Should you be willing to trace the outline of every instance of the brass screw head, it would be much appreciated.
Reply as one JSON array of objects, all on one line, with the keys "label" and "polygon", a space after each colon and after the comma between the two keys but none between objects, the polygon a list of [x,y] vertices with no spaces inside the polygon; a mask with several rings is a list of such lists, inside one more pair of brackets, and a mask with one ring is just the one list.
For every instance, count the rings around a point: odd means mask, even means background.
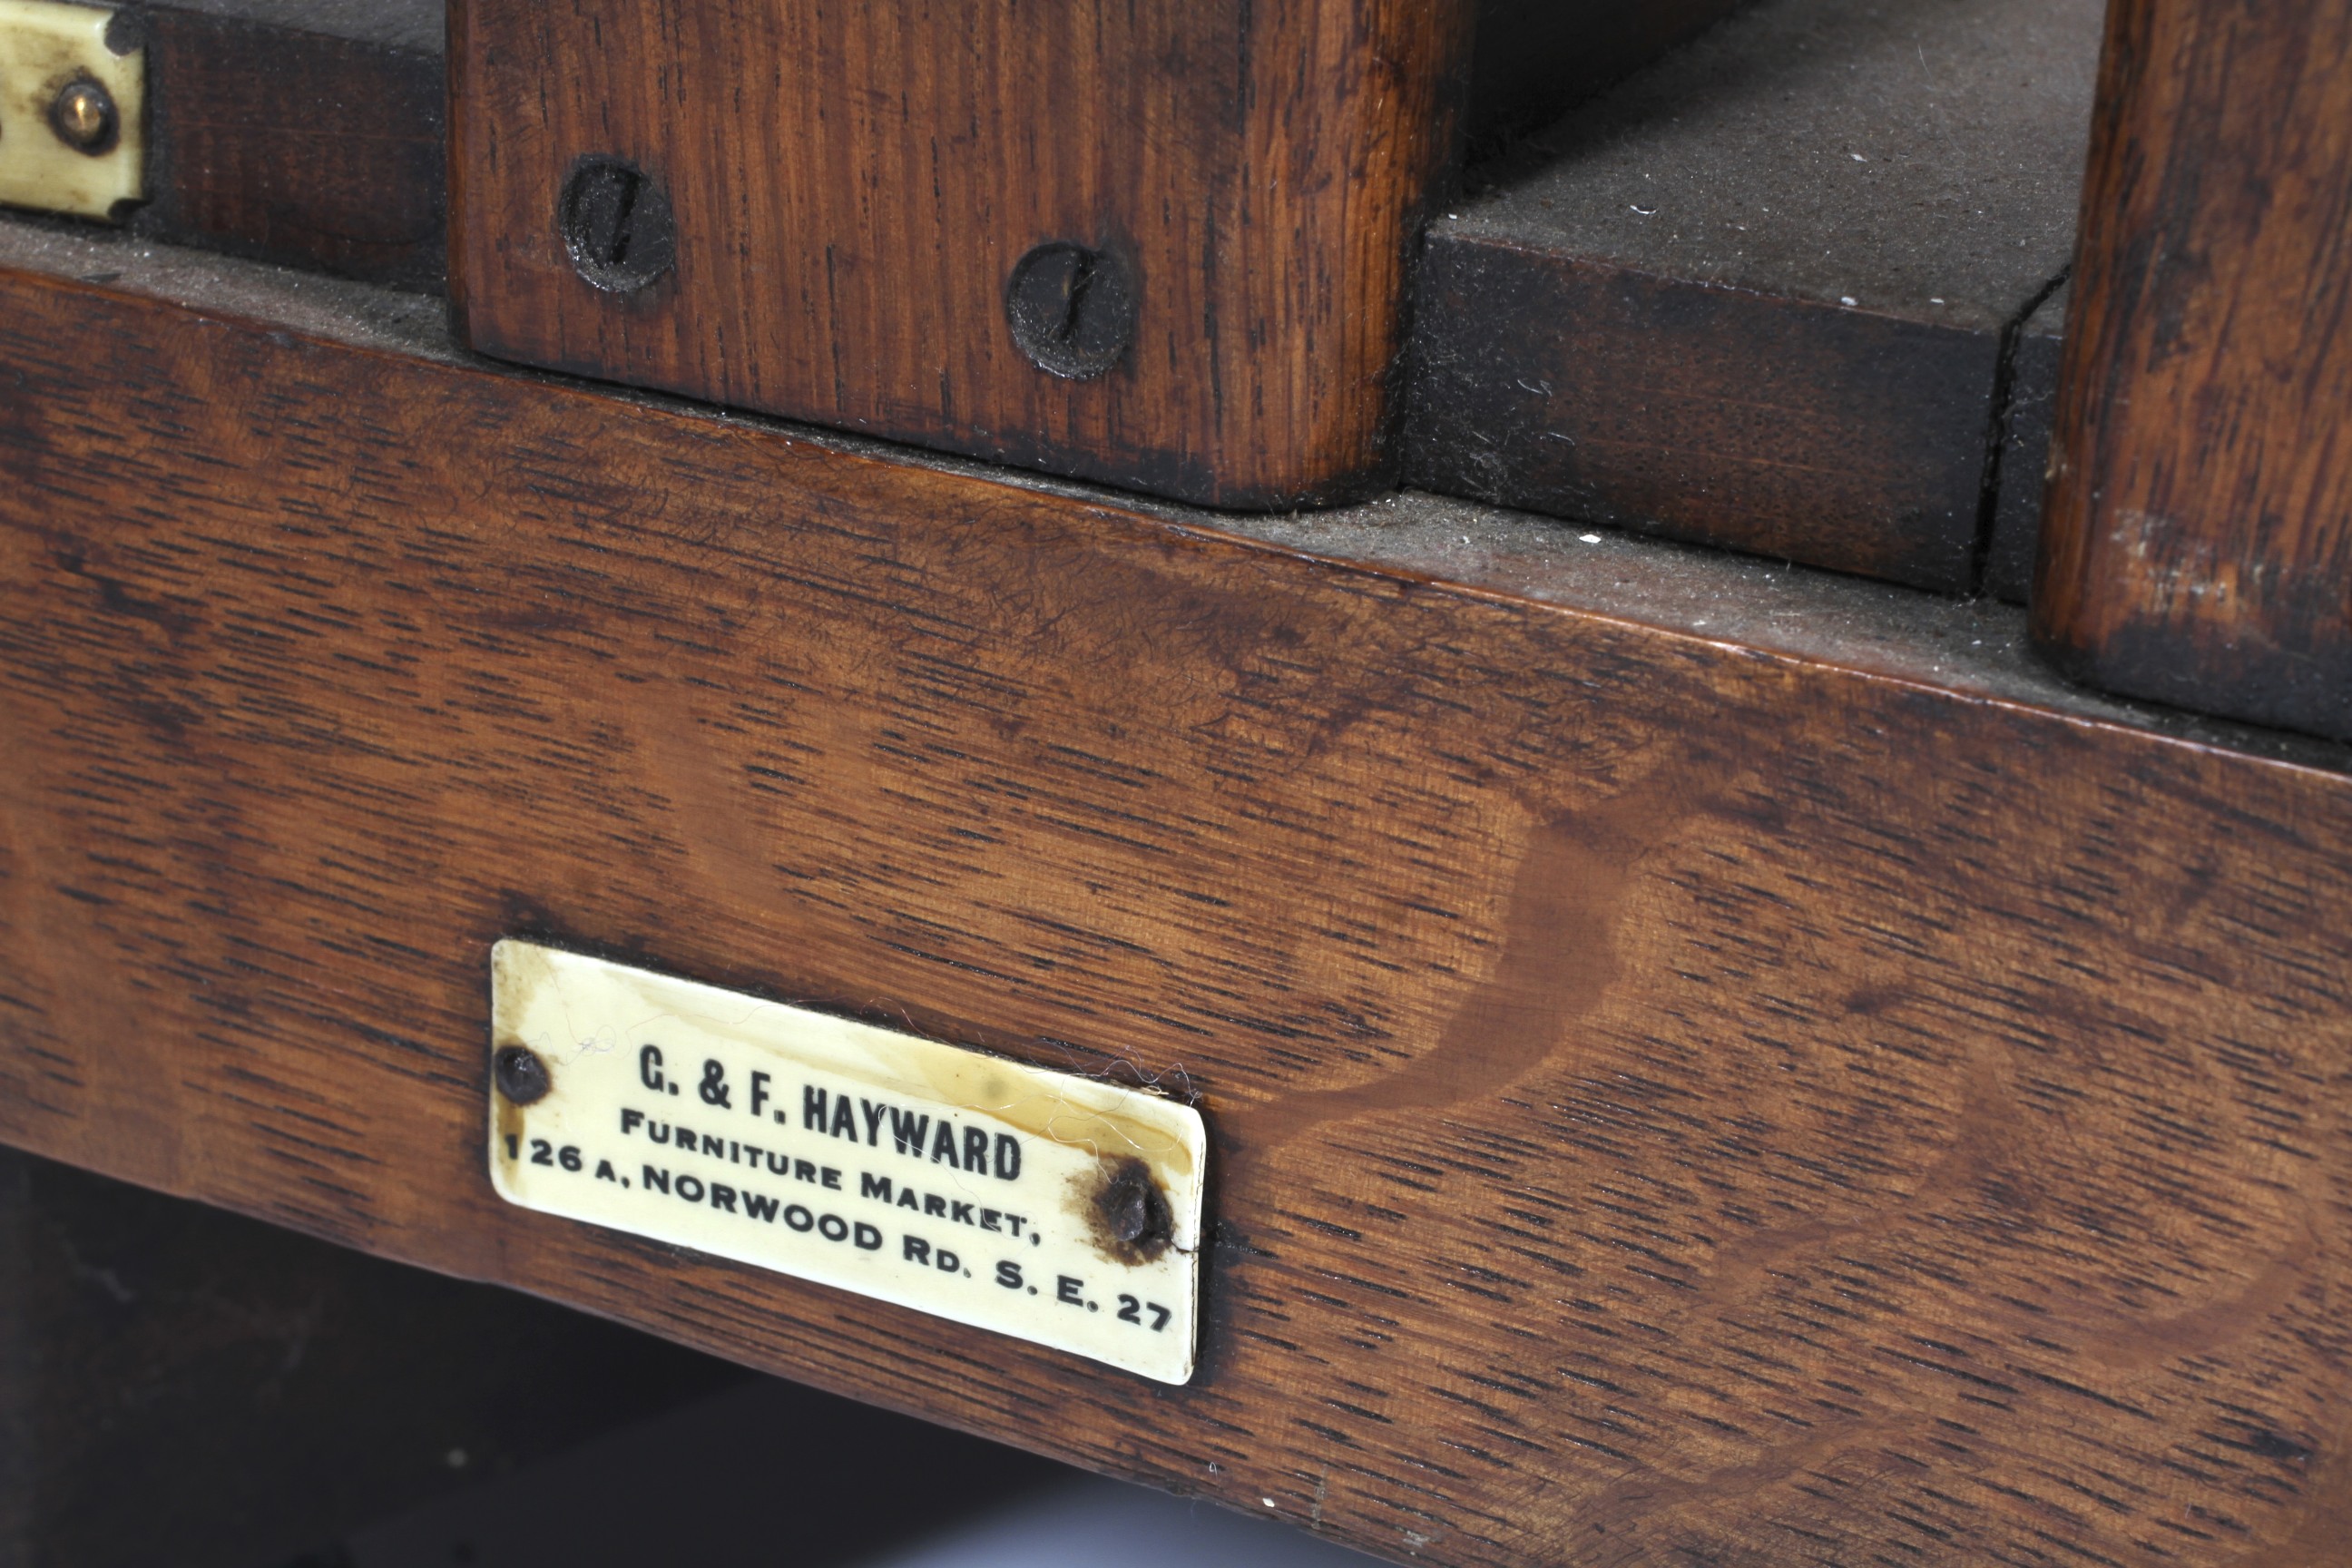
[{"label": "brass screw head", "polygon": [[49,118],[54,132],[68,145],[93,156],[109,151],[118,139],[119,121],[115,103],[102,84],[85,77],[70,81],[58,90],[51,105]]}]

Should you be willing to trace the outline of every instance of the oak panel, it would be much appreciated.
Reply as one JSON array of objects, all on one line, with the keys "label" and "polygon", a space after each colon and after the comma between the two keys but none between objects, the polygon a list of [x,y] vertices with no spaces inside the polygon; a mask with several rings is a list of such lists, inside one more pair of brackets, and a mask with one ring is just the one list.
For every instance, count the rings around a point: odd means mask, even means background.
[{"label": "oak panel", "polygon": [[[0,272],[0,357],[46,390],[0,410],[0,1140],[415,1263],[555,1297],[771,1370],[1108,1470],[1299,1521],[1386,1554],[1449,1563],[2326,1563],[2341,1539],[2352,1428],[2344,1307],[2352,787],[2342,773],[1954,688],[1861,657],[1799,654],[1223,535],[1189,521],[513,374],[16,270]],[[1174,1390],[815,1287],[500,1206],[481,1167],[488,943],[516,933],[1196,1097],[1211,1124],[1216,1185],[1202,1372]]]}]

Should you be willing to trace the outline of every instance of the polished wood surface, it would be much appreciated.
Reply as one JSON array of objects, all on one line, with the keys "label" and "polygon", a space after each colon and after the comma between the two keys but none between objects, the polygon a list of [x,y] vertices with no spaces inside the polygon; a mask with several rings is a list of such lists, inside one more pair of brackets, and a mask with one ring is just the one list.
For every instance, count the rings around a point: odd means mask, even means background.
[{"label": "polished wood surface", "polygon": [[2352,5],[2341,0],[2263,7],[2214,0],[2116,0],[2111,6],[2053,439],[2053,479],[2034,590],[2034,626],[2050,656],[2079,678],[2108,689],[2232,717],[2352,738]]},{"label": "polished wood surface", "polygon": [[[810,0],[456,0],[451,10],[453,290],[467,339],[484,353],[1227,507],[1282,507],[1376,489],[1394,468],[1386,441],[1412,248],[1452,144],[1475,8],[1467,0],[1150,0],[1124,6],[912,0],[835,8]],[[1131,340],[1114,365],[1089,379],[1066,379],[1033,365],[1007,326],[1007,290],[1024,256],[1048,243],[1084,247],[1126,275],[1135,300]],[[635,293],[607,293],[577,275],[556,222],[559,195],[583,158],[626,159],[675,214],[675,268]]]},{"label": "polished wood surface", "polygon": [[[1303,523],[1278,539],[468,362],[375,296],[172,273],[89,286],[92,258],[36,235],[52,266],[0,269],[0,353],[42,391],[0,407],[0,1140],[410,1262],[554,1297],[772,1371],[1409,1559],[1451,1564],[1916,1563],[2325,1564],[2338,1560],[2352,1462],[2346,1268],[2352,1254],[2352,783],[2332,748],[2293,763],[1963,678],[1970,651],[1908,653],[1866,613],[1896,594],[1853,584],[1817,624],[1735,637],[1707,560],[1663,546],[1512,547],[1524,588],[1495,586],[1475,509],[1453,509],[1425,571],[1336,558],[1418,527],[1403,506]],[[501,1205],[483,1170],[488,944],[516,933],[1198,1098],[1213,1139],[1213,1235],[1201,1374],[1171,1389],[865,1300]],[[1647,580],[1696,600],[1694,626],[1642,608]],[[1578,587],[1575,550],[1614,563]]]}]

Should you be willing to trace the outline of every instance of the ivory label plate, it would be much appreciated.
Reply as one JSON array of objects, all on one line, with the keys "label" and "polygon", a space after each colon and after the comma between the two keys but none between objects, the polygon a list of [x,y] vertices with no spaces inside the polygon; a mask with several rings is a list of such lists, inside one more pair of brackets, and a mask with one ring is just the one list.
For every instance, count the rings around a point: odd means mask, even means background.
[{"label": "ivory label plate", "polygon": [[707,1252],[1081,1355],[1170,1384],[1186,1383],[1193,1369],[1205,1133],[1196,1110],[1132,1088],[1047,1069],[511,939],[494,947],[490,1172],[499,1195],[524,1207]]},{"label": "ivory label plate", "polygon": [[[119,204],[143,196],[144,48],[117,54],[108,39],[127,43],[126,34],[114,30],[115,11],[52,0],[0,0],[0,203],[103,220],[112,219]],[[110,109],[101,138],[86,148],[68,144],[52,127],[50,115],[61,89],[77,81],[96,84]]]}]

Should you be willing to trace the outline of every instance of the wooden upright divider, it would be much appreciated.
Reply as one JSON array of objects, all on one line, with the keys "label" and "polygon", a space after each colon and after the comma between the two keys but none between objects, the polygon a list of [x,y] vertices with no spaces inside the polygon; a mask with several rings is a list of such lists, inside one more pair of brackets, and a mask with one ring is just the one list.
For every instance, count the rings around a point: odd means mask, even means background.
[{"label": "wooden upright divider", "polygon": [[1424,218],[1452,187],[1463,120],[1490,142],[1606,85],[1731,9],[1731,0],[1270,0],[1045,1],[884,0],[843,6],[804,0],[450,0],[452,291],[468,344],[497,356],[1221,507],[1267,510],[1349,500],[1391,484],[1413,267]]},{"label": "wooden upright divider", "polygon": [[2250,721],[2352,738],[2352,1],[2111,0],[2053,437],[2052,477],[2033,594],[2034,627],[2046,651],[2069,673],[2109,690]]},{"label": "wooden upright divider", "polygon": [[[406,1261],[547,1295],[766,1369],[1410,1560],[1452,1565],[2098,1563],[2145,1568],[2333,1565],[2352,1522],[2352,778],[2343,749],[2158,731],[1975,647],[2016,616],[1643,544],[1591,543],[1445,502],[1400,502],[1243,536],[1208,521],[486,366],[451,350],[425,302],[35,232],[0,267],[0,357],[32,392],[0,402],[0,1141]],[[487,1172],[489,950],[514,935],[1192,1098],[1208,1123],[1210,1212],[1199,1371],[1179,1387],[803,1281],[501,1203]]]},{"label": "wooden upright divider", "polygon": [[[1474,0],[879,0],[839,6],[814,0],[451,0],[453,289],[467,341],[483,353],[1229,507],[1281,507],[1359,493],[1393,470],[1386,437],[1412,251],[1452,144],[1475,23]],[[1042,369],[1010,319],[1020,298],[1045,314]]]}]

